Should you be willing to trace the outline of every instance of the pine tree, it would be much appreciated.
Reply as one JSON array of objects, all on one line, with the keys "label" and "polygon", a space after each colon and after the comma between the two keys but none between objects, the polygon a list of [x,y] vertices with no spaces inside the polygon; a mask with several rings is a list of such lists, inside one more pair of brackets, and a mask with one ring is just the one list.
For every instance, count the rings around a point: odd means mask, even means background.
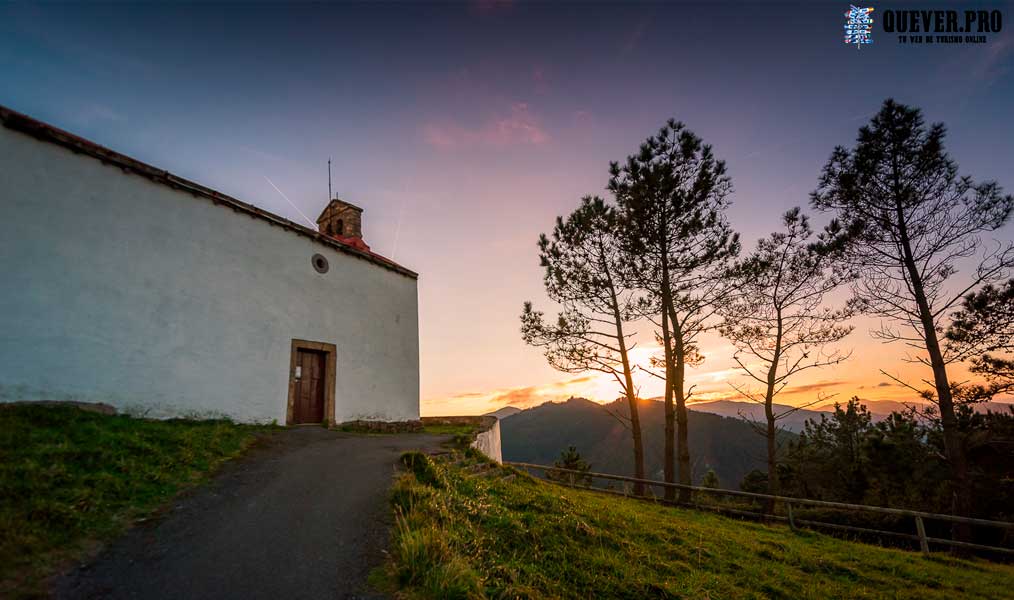
[{"label": "pine tree", "polygon": [[546,474],[548,479],[579,485],[590,486],[592,482],[592,477],[583,473],[590,471],[591,465],[585,461],[574,445],[569,447],[565,450],[561,451],[560,456],[554,463],[554,466],[559,469],[565,469],[569,471],[578,471],[583,474],[548,470]]},{"label": "pine tree", "polygon": [[719,479],[717,475],[713,469],[708,469],[702,480],[700,485],[707,488],[716,489],[720,488],[720,483]]},{"label": "pine tree", "polygon": [[[690,486],[692,479],[687,424],[686,368],[703,360],[695,344],[699,334],[713,326],[714,305],[727,295],[730,289],[724,277],[728,262],[739,250],[738,236],[731,229],[724,215],[732,185],[723,162],[715,158],[710,147],[681,124],[671,119],[656,135],[647,139],[637,154],[629,157],[624,165],[612,163],[609,189],[614,193],[622,219],[624,247],[631,260],[629,267],[639,286],[647,292],[643,307],[658,329],[664,351],[660,364],[664,368],[665,394],[665,432],[664,477],[667,482],[675,482],[677,458],[679,483]],[[690,490],[680,489],[680,502],[690,501]],[[675,500],[674,489],[666,488],[666,499]]]},{"label": "pine tree", "polygon": [[1014,389],[1014,340],[1014,278],[999,286],[987,285],[977,292],[969,294],[965,299],[960,310],[954,314],[952,323],[947,333],[947,338],[960,352],[962,357],[971,360],[971,371],[986,377],[988,385],[983,389],[982,396],[989,398]]},{"label": "pine tree", "polygon": [[[644,479],[644,452],[639,415],[637,391],[634,386],[629,352],[632,348],[624,325],[635,315],[631,309],[632,292],[622,276],[621,267],[627,262],[615,233],[619,228],[616,212],[599,197],[582,199],[581,206],[565,219],[559,217],[551,237],[539,236],[540,263],[544,270],[544,285],[548,298],[564,307],[555,320],[546,320],[544,313],[534,310],[531,302],[525,302],[521,317],[523,338],[526,343],[542,348],[550,365],[563,372],[582,373],[591,370],[609,374],[621,389],[629,407],[629,417],[624,420],[633,435],[634,478]],[[643,484],[635,484],[634,494],[643,495]]]},{"label": "pine tree", "polygon": [[[860,276],[853,287],[855,307],[881,318],[887,323],[873,334],[886,342],[902,342],[922,352],[915,360],[931,369],[934,389],[925,395],[937,402],[951,477],[954,513],[968,517],[972,504],[967,458],[956,412],[954,386],[947,372],[947,364],[960,358],[960,353],[945,347],[940,338],[948,314],[968,291],[997,280],[1014,264],[1014,244],[1003,245],[981,257],[976,269],[958,285],[950,280],[957,271],[957,262],[980,256],[980,234],[997,230],[1010,218],[1014,202],[995,182],[974,183],[969,176],[959,176],[957,164],[944,151],[945,127],[938,123],[926,128],[920,110],[887,100],[868,126],[861,127],[855,148],[836,147],[821,175],[818,189],[811,194],[814,207],[835,212],[846,228],[857,233],[847,255]],[[955,526],[957,538],[967,540],[970,533],[968,526]]]},{"label": "pine tree", "polygon": [[[777,421],[810,404],[775,412],[774,398],[787,387],[792,377],[804,371],[838,364],[848,358],[850,354],[826,348],[850,334],[853,328],[843,323],[852,316],[849,309],[832,310],[823,305],[825,296],[848,278],[849,272],[837,261],[847,238],[835,220],[815,239],[808,219],[797,207],[782,216],[785,229],[759,241],[756,250],[740,262],[731,274],[739,293],[719,310],[724,319],[719,331],[737,347],[733,358],[741,371],[762,387],[759,392],[741,384],[732,386],[746,398],[765,407],[765,423],[752,423],[766,438],[769,494],[780,494],[777,470]],[[810,405],[827,399],[819,395]]]}]

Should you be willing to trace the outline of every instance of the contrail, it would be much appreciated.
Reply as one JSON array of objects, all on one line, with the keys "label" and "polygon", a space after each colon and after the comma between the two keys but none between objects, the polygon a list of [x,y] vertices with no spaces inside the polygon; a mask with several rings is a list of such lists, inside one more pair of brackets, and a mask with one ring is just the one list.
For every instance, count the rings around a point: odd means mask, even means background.
[{"label": "contrail", "polygon": [[300,210],[267,176],[264,176],[265,180],[299,213],[310,225],[315,231],[317,228],[317,224],[315,223]]},{"label": "contrail", "polygon": [[391,260],[395,260],[397,252],[400,235],[405,206],[405,201],[403,196],[399,210],[399,211],[391,256]]}]

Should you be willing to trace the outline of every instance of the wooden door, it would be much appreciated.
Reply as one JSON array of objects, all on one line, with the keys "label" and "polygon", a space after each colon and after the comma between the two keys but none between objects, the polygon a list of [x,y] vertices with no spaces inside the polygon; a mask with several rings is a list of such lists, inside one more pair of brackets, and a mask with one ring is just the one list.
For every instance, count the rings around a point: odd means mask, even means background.
[{"label": "wooden door", "polygon": [[293,422],[297,424],[304,423],[320,423],[324,420],[326,354],[321,352],[298,350],[296,362],[299,376],[296,380],[296,384],[293,412]]}]

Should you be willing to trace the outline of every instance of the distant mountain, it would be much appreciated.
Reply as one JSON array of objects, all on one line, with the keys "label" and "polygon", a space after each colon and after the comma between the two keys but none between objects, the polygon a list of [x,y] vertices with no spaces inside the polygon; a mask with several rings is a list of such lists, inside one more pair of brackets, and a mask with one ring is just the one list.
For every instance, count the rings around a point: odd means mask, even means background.
[{"label": "distant mountain", "polygon": [[[751,402],[723,401],[697,403],[689,405],[690,410],[715,414],[723,416],[765,422],[764,406]],[[835,404],[831,402],[823,405],[796,410],[778,421],[780,427],[795,433],[802,432],[805,421],[812,420],[819,421],[821,414],[831,416],[835,409]],[[885,419],[893,412],[905,412],[909,406],[923,407],[928,405],[924,402],[909,402],[886,400],[869,400],[861,399],[861,404],[865,405],[871,414],[875,423]],[[1012,405],[1000,402],[985,402],[975,405],[975,411],[983,413],[989,411],[1009,411]],[[774,404],[776,414],[784,413],[792,408],[788,405]]]},{"label": "distant mountain", "polygon": [[[751,420],[762,423],[766,422],[764,406],[753,402],[724,401],[705,402],[692,404],[687,407],[693,411],[715,414],[727,417]],[[815,409],[800,409],[786,414],[783,418],[778,420],[779,426],[789,431],[798,433],[802,431],[804,422],[809,419],[819,420],[821,412],[829,414],[833,411],[833,404],[830,409],[825,408]],[[776,414],[782,414],[792,410],[792,406],[779,404],[773,405]]]},{"label": "distant mountain", "polygon": [[[929,405],[924,401],[911,401],[873,400],[860,400],[874,416],[875,421],[882,419],[893,412],[905,412],[910,405],[920,408]],[[980,413],[991,412],[1006,412],[1011,410],[1012,404],[1004,402],[982,402],[974,405],[975,411]],[[818,411],[834,412],[834,402],[815,408],[811,410]]]},{"label": "distant mountain", "polygon": [[[552,464],[563,450],[572,445],[590,462],[594,471],[623,475],[633,475],[632,440],[626,425],[613,415],[628,416],[627,404],[622,401],[601,405],[582,398],[572,398],[566,402],[548,403],[517,413],[501,423],[502,452],[505,460],[541,464]],[[699,482],[708,469],[714,469],[723,487],[736,488],[748,471],[764,468],[765,439],[741,419],[690,410],[688,425],[694,482]],[[645,443],[646,472],[649,478],[662,480],[664,443],[664,408],[661,402],[642,400],[639,409]],[[786,439],[794,434],[783,433]]]},{"label": "distant mountain", "polygon": [[482,416],[495,416],[502,420],[519,413],[522,412],[522,409],[512,406],[506,406],[492,412],[488,413]]}]

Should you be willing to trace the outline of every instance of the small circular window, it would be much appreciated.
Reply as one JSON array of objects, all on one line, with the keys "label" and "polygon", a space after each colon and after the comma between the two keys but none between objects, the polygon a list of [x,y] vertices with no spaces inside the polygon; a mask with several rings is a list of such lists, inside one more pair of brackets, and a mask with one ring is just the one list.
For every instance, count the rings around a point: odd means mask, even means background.
[{"label": "small circular window", "polygon": [[315,270],[320,273],[326,273],[329,269],[329,265],[327,259],[323,255],[319,254],[314,254],[312,258],[312,263]]}]

